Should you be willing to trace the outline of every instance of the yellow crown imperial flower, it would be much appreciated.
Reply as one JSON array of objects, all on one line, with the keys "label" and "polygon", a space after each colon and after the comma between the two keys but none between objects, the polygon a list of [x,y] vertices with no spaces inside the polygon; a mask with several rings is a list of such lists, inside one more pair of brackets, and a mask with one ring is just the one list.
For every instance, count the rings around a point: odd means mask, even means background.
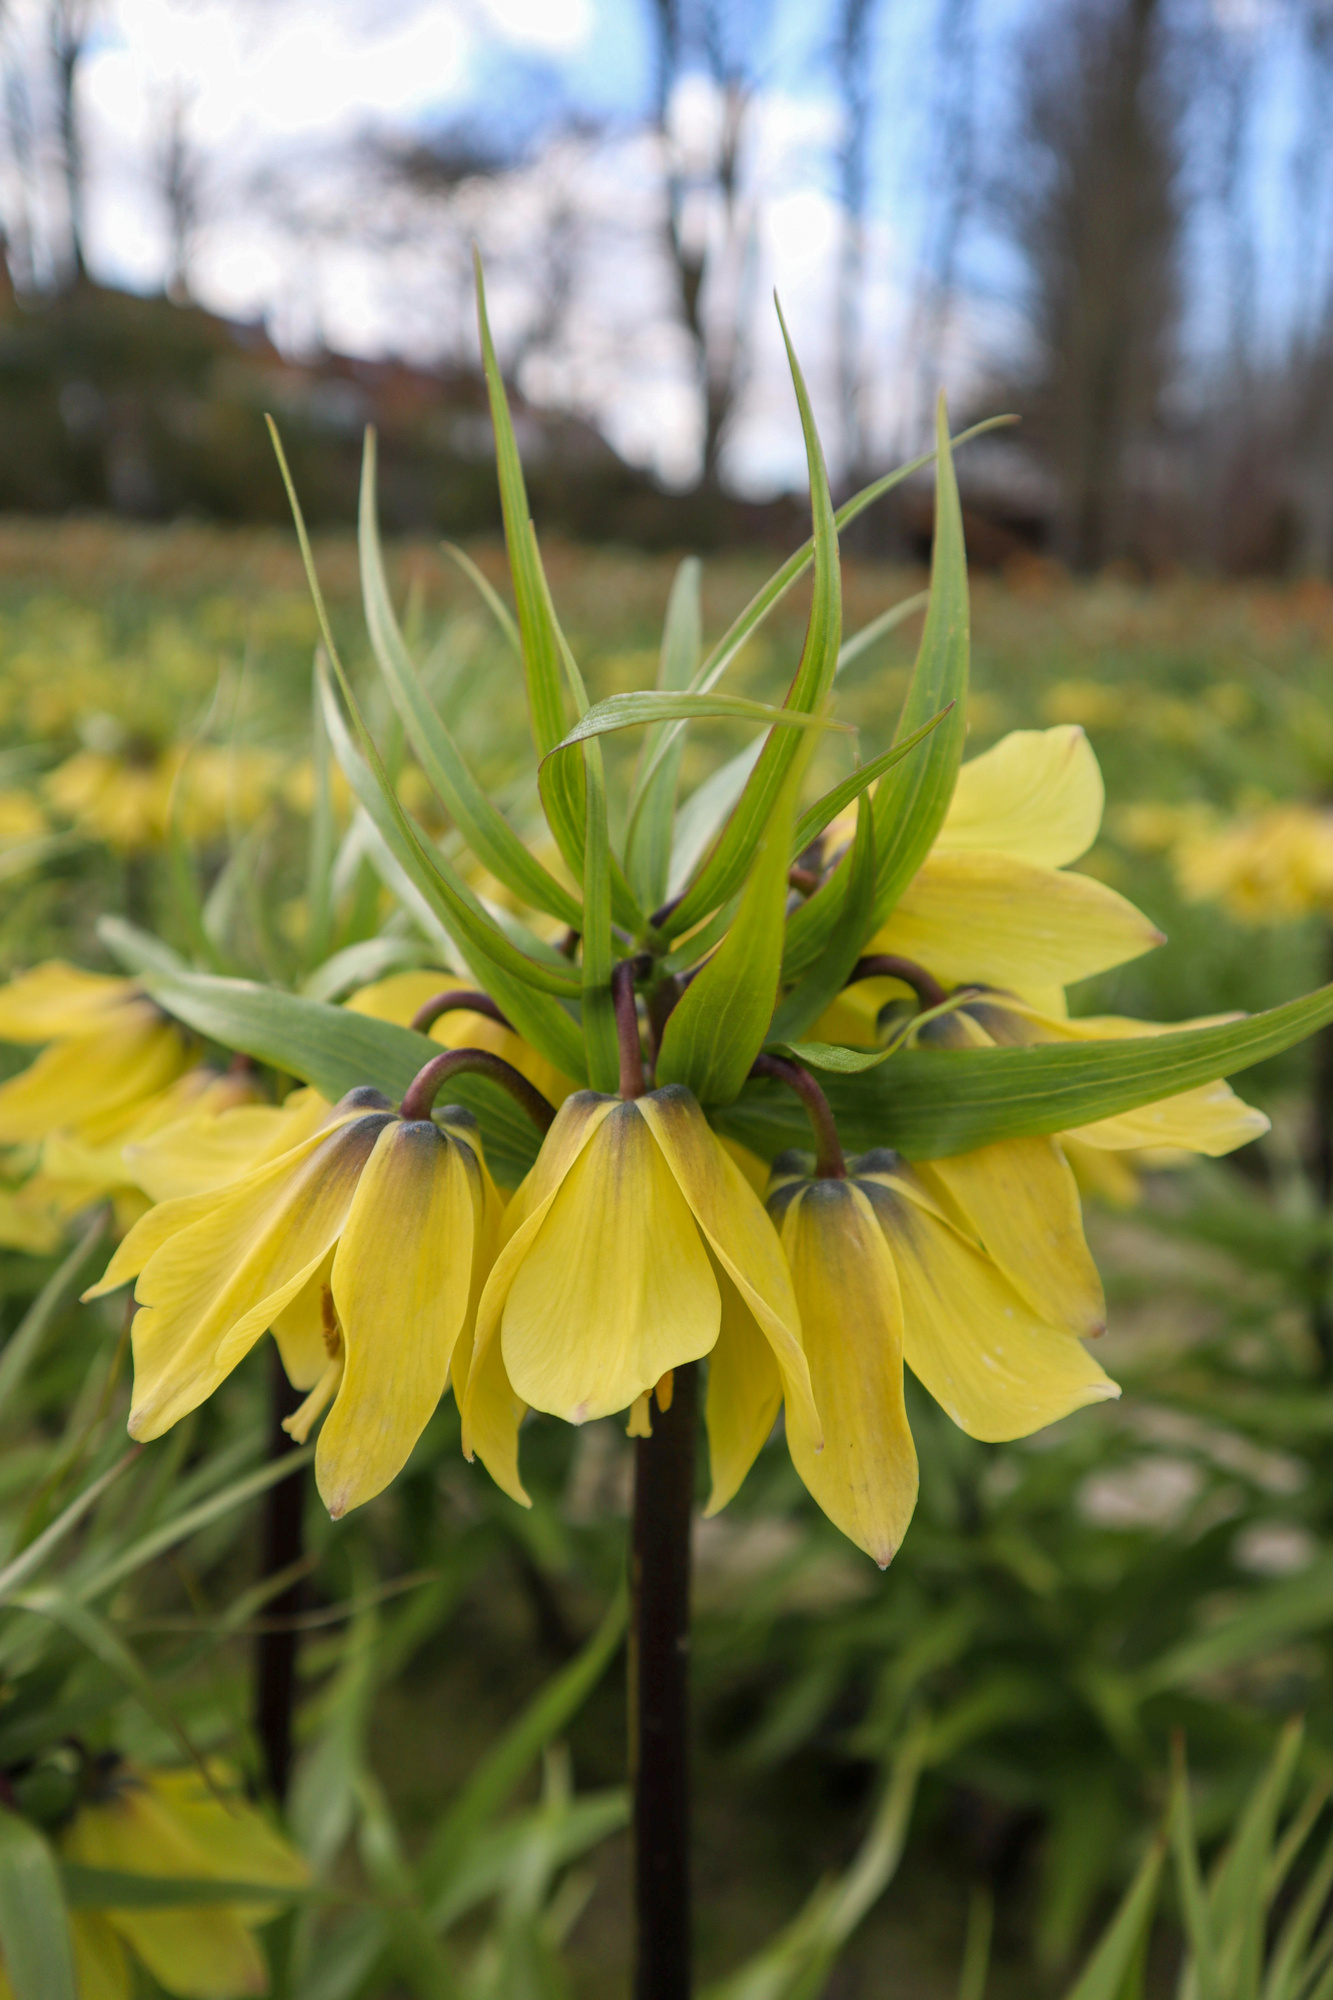
[{"label": "yellow crown imperial flower", "polygon": [[517,1466],[517,1431],[525,1404],[576,1424],[637,1406],[636,1428],[644,1427],[647,1396],[674,1368],[713,1352],[725,1328],[731,1346],[738,1320],[749,1342],[750,1382],[763,1425],[756,1452],[776,1413],[769,1376],[787,1396],[789,1423],[816,1453],[820,1437],[791,1282],[772,1228],[742,1171],[723,1149],[688,1089],[670,1086],[633,1097],[578,1091],[561,1106],[535,1164],[505,1212],[501,1246],[478,1307],[475,1347],[463,1402],[464,1450],[481,1458],[502,1489],[527,1504]]},{"label": "yellow crown imperial flower", "polygon": [[28,1068],[0,1086],[0,1144],[36,1143],[58,1130],[92,1131],[103,1121],[129,1123],[147,1102],[170,1087],[190,1065],[193,1043],[132,981],[82,972],[55,960],[18,977],[0,992],[0,1040],[18,1044],[49,1044]]},{"label": "yellow crown imperial flower", "polygon": [[[1003,1259],[989,1252],[957,1197],[995,1184],[987,1221],[1001,1215],[1007,1189],[991,1170],[932,1179],[885,1148],[811,1179],[792,1155],[776,1161],[768,1204],[792,1272],[816,1400],[824,1419],[825,1448],[818,1458],[809,1453],[799,1430],[787,1429],[793,1464],[816,1500],[841,1530],[885,1567],[900,1544],[914,1508],[918,1468],[903,1401],[903,1361],[954,1422],[973,1437],[996,1442],[1027,1435],[1084,1404],[1118,1396],[1119,1390],[1081,1344],[1078,1334],[1101,1330],[1089,1317],[1090,1293],[1100,1293],[1074,1212],[1056,1210],[1031,1234],[1034,1213],[1023,1201]],[[1025,1263],[1018,1248],[1024,1240],[1032,1246]]]},{"label": "yellow crown imperial flower", "polygon": [[350,1091],[309,1137],[222,1187],[160,1203],[131,1230],[89,1298],[135,1278],[133,1436],[156,1438],[213,1392],[268,1328],[275,1330],[292,1380],[312,1393],[288,1426],[301,1439],[331,1402],[315,1456],[318,1490],[335,1517],[379,1493],[402,1467],[444,1392],[456,1344],[469,1325],[500,1210],[471,1114],[452,1106],[433,1121],[428,1100],[408,1094],[400,1115],[378,1091]]},{"label": "yellow crown imperial flower", "polygon": [[[301,1889],[311,1879],[305,1862],[217,1768],[210,1772],[214,1791],[197,1771],[146,1771],[116,1759],[97,1775],[92,1796],[77,1812],[60,1841],[65,1859],[83,1866],[160,1878],[244,1882],[275,1889]],[[269,1900],[243,1908],[226,1904],[176,1908],[111,1908],[105,1915],[75,1911],[70,1924],[80,1994],[125,2000],[136,1987],[125,1947],[165,1992],[182,2000],[227,2000],[268,1991],[267,1966],[252,1930],[271,1919],[279,1904]]]}]

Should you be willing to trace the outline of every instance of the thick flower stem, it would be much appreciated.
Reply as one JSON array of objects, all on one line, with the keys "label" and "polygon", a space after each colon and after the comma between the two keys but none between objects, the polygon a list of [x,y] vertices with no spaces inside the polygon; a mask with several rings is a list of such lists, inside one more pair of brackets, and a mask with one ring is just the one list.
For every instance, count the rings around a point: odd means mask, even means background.
[{"label": "thick flower stem", "polygon": [[815,1173],[821,1179],[846,1178],[846,1166],[832,1111],[827,1099],[812,1075],[802,1066],[788,1059],[765,1053],[756,1058],[750,1072],[751,1076],[766,1076],[784,1083],[801,1097],[816,1139],[817,1151]]},{"label": "thick flower stem", "polygon": [[489,1051],[465,1048],[446,1052],[426,1063],[405,1092],[400,1108],[403,1119],[411,1121],[428,1119],[439,1094],[452,1077],[463,1075],[486,1076],[506,1090],[542,1132],[548,1130],[555,1117],[555,1108],[517,1069]]},{"label": "thick flower stem", "polygon": [[492,999],[481,990],[459,989],[455,988],[436,994],[419,1008],[409,1024],[414,1031],[425,1034],[436,1020],[453,1011],[469,1011],[490,1019],[508,1030],[511,1025]]},{"label": "thick flower stem", "polygon": [[689,1661],[690,1647],[690,1546],[697,1421],[697,1365],[677,1366],[668,1410],[652,1405],[652,1436],[636,1438],[631,1564],[630,1699],[630,1753],[634,1803],[634,1885],[636,1924],[633,2000],[690,2000],[691,1977]]},{"label": "thick flower stem", "polygon": [[[255,1653],[255,1727],[263,1757],[268,1790],[279,1804],[285,1801],[290,1773],[297,1642],[295,1620],[301,1608],[301,1583],[299,1577],[266,1606],[266,1622],[257,1639]],[[303,1554],[303,1515],[306,1475],[302,1469],[276,1481],[266,1493],[261,1572],[265,1580],[298,1566]],[[304,1396],[289,1383],[275,1342],[271,1345],[268,1458],[278,1460],[299,1448],[281,1426],[299,1406]]]},{"label": "thick flower stem", "polygon": [[866,979],[892,977],[913,988],[922,1007],[929,1008],[941,1005],[947,997],[945,988],[924,968],[912,961],[894,954],[872,954],[857,961],[846,983],[850,985]]}]

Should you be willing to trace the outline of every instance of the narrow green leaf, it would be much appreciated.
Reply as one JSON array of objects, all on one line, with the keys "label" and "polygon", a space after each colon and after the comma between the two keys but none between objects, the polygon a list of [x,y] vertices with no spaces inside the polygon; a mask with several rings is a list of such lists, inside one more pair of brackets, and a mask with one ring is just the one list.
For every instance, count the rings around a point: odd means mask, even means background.
[{"label": "narrow green leaf", "polygon": [[350,741],[330,688],[325,684],[325,713],[335,752],[358,796],[395,859],[429,903],[480,982],[521,1034],[560,1068],[577,1079],[583,1077],[584,1051],[577,1030],[554,996],[577,994],[581,989],[576,971],[525,954],[490,917],[468,886],[450,870],[435,850],[428,850],[401,815],[389,809],[376,776],[365,767]]},{"label": "narrow green leaf", "polygon": [[11,1600],[15,1607],[57,1624],[123,1682],[153,1719],[173,1736],[191,1762],[207,1775],[198,1751],[134,1653],[96,1612],[67,1592],[51,1585],[17,1595]]},{"label": "narrow green leaf", "polygon": [[[1059,1132],[1120,1113],[1244,1070],[1298,1043],[1333,1018],[1333,984],[1274,1009],[1236,1021],[1113,1042],[1049,1044],[1022,1048],[945,1050],[901,1049],[880,1068],[847,1084],[831,1079],[828,1093],[846,1146],[854,1152],[890,1145],[911,1158],[945,1157],[1007,1138]],[[718,1124],[766,1158],[802,1139],[803,1114],[771,1086],[756,1081],[719,1119]]]},{"label": "narrow green leaf", "polygon": [[936,510],[930,603],[912,680],[896,733],[898,742],[942,711],[949,711],[922,754],[906,762],[881,782],[875,800],[877,868],[875,923],[882,923],[930,851],[952,798],[966,734],[965,708],[970,656],[968,584],[961,512],[950,447],[943,394],[937,409]]},{"label": "narrow green leaf", "polygon": [[300,990],[304,997],[319,1001],[331,1001],[400,969],[436,968],[441,970],[442,984],[448,973],[437,965],[438,955],[433,946],[414,935],[383,935],[362,940],[346,947],[323,962],[305,979]]},{"label": "narrow green leaf", "polygon": [[1156,1910],[1166,1850],[1165,1841],[1159,1836],[1150,1846],[1120,1906],[1066,2000],[1121,2000],[1127,1978],[1150,1928]]},{"label": "narrow green leaf", "polygon": [[1175,1747],[1169,1831],[1182,1917],[1190,1950],[1190,1966],[1196,2000],[1222,2000],[1216,1957],[1216,1943],[1208,1897],[1204,1887],[1192,1817],[1188,1777],[1179,1741]]},{"label": "narrow green leaf", "polygon": [[883,612],[854,635],[844,641],[840,649],[835,678],[839,678],[859,658],[877,643],[929,604],[930,592],[926,590],[914,594]]},{"label": "narrow green leaf", "polygon": [[[767,1045],[776,1052],[786,1054],[810,1068],[842,1074],[855,1075],[877,1067],[893,1054],[892,1048],[871,1052],[820,1042],[784,1041],[775,1034]],[[779,1025],[775,1017],[774,1030]]]},{"label": "narrow green leaf", "polygon": [[431,702],[399,627],[389,592],[377,522],[375,431],[366,429],[360,500],[359,549],[367,627],[376,660],[422,767],[451,818],[476,857],[522,901],[578,929],[582,923],[580,904],[534,857],[474,779],[459,748]]},{"label": "narrow green leaf", "polygon": [[620,1084],[618,1038],[611,982],[613,962],[611,923],[611,861],[604,768],[600,742],[590,741],[584,747],[586,826],[583,881],[584,903],[582,950],[582,1021],[589,1084],[595,1091],[616,1092]]},{"label": "narrow green leaf", "polygon": [[473,1840],[508,1800],[542,1750],[566,1727],[603,1675],[621,1643],[627,1621],[628,1599],[622,1588],[614,1598],[599,1628],[577,1656],[538,1693],[527,1709],[489,1751],[438,1823],[419,1866],[418,1879],[423,1897],[436,1900],[449,1888],[455,1873],[467,1857]]},{"label": "narrow green leaf", "polygon": [[680,895],[703,854],[740,797],[764,747],[765,738],[758,737],[698,785],[681,806],[675,817],[667,889],[668,898]]},{"label": "narrow green leaf", "polygon": [[[779,309],[779,316],[801,417],[809,472],[815,552],[815,576],[805,646],[784,707],[820,715],[831,691],[841,639],[841,584],[836,530],[825,465],[804,380]],[[790,730],[772,730],[736,807],[719,840],[663,928],[673,938],[700,921],[727,898],[747,874],[761,833],[769,824],[775,801],[800,747]]]},{"label": "narrow green leaf", "polygon": [[572,970],[567,978],[553,968],[528,970],[529,962],[490,921],[474,894],[449,870],[436,849],[427,847],[401,806],[364,721],[336,647],[299,500],[277,429],[269,418],[269,429],[292,512],[308,581],[329,660],[343,692],[366,763],[355,752],[325,676],[321,677],[325,717],[335,751],[361,804],[399,862],[443,918],[446,910],[451,917],[450,934],[460,930],[471,944],[474,969],[515,1024],[546,1055],[563,1034],[555,1008],[539,1005],[541,992],[580,990]]},{"label": "narrow green leaf", "polygon": [[489,609],[501,632],[511,645],[517,657],[522,661],[522,641],[518,626],[513,616],[485,575],[466,551],[447,539],[442,545],[448,555],[473,584]]},{"label": "narrow green leaf", "polygon": [[184,959],[152,934],[116,916],[106,915],[97,919],[97,937],[126,970],[135,973],[154,971],[168,973],[183,972],[189,969]]},{"label": "narrow green leaf", "polygon": [[771,1035],[784,1040],[800,1037],[839,995],[863,950],[873,916],[876,869],[873,807],[868,795],[863,791],[858,802],[857,828],[842,908],[823,951],[798,983],[783,998],[772,1021]]},{"label": "narrow green leaf", "polygon": [[[169,1013],[193,1026],[198,1033],[313,1085],[331,1103],[359,1084],[374,1086],[396,1104],[424,1063],[440,1052],[439,1044],[396,1025],[251,982],[190,973],[146,975],[145,988]],[[458,1077],[450,1085],[451,1098],[472,1110],[480,1122],[488,1166],[504,1186],[516,1185],[536,1157],[540,1136],[507,1094],[482,1077]]]},{"label": "narrow green leaf", "polygon": [[490,330],[480,253],[474,248],[473,258],[479,334],[494,431],[503,520],[516,605],[533,740],[539,757],[543,757],[559,742],[564,730],[565,715],[559,649],[544,613],[529,527],[530,512],[515,433]]},{"label": "narrow green leaf", "polygon": [[[717,685],[749,640],[814,559],[815,545],[813,537],[793,553],[759,590],[704,659],[691,685],[695,691],[707,691]],[[852,496],[833,516],[838,533],[877,500],[936,458],[933,449],[891,472]],[[1011,416],[988,419],[957,435],[951,442],[954,449],[987,432],[1015,421]],[[673,736],[687,725],[671,725],[656,754],[659,758],[668,753]]]},{"label": "narrow green leaf", "polygon": [[738,1095],[770,1029],[780,974],[791,833],[797,791],[804,771],[804,758],[790,766],[764,829],[736,915],[721,944],[688,986],[665,1025],[657,1065],[657,1082],[685,1084],[703,1104],[728,1104]]},{"label": "narrow green leaf", "polygon": [[753,1958],[730,1976],[706,1989],[702,2000],[817,2000],[842,1947],[894,1877],[904,1851],[923,1760],[925,1729],[919,1723],[910,1733],[893,1760],[888,1779],[861,1848],[845,1873],[818,1887],[794,1919]]},{"label": "narrow green leaf", "polygon": [[[306,964],[317,964],[327,958],[333,941],[334,902],[333,881],[338,839],[333,800],[331,751],[324,719],[318,671],[312,677],[311,700],[311,749],[313,788],[307,866],[307,905]],[[222,970],[221,966],[213,965],[210,969]]]},{"label": "narrow green leaf", "polygon": [[105,1236],[110,1214],[105,1205],[96,1211],[80,1238],[42,1288],[0,1350],[0,1411],[4,1411],[15,1395],[55,1319],[76,1297],[85,1265]]},{"label": "narrow green leaf", "polygon": [[223,1905],[258,1905],[340,1901],[344,1899],[318,1888],[200,1877],[162,1876],[64,1862],[60,1868],[66,1902],[73,1909],[139,1909],[200,1908]]},{"label": "narrow green leaf", "polygon": [[773,727],[826,730],[853,734],[853,726],[830,718],[776,706],[737,696],[643,690],[618,693],[587,709],[556,749],[560,750],[590,738],[631,727],[683,718],[738,720],[760,722]]},{"label": "narrow green leaf", "polygon": [[[671,835],[684,743],[683,733],[678,733],[665,758],[655,763],[655,753],[662,738],[661,728],[652,728],[644,740],[631,796],[626,847],[626,870],[635,895],[646,911],[653,911],[666,899],[671,857]],[[656,684],[660,693],[687,690],[696,669],[702,645],[701,565],[697,557],[686,557],[678,567],[667,603]]]},{"label": "narrow green leaf", "polygon": [[5,1974],[15,2000],[78,2000],[68,1917],[55,1856],[37,1828],[7,1808],[0,1805],[0,1946]]},{"label": "narrow green leaf", "polygon": [[800,816],[793,836],[793,853],[798,856],[842,812],[888,771],[896,766],[945,720],[950,710],[945,708],[919,728],[834,786]]},{"label": "narrow green leaf", "polygon": [[131,1448],[69,1503],[53,1521],[0,1571],[0,1603],[6,1602],[40,1569],[47,1559],[97,1503],[103,1494],[139,1455],[140,1447]]}]

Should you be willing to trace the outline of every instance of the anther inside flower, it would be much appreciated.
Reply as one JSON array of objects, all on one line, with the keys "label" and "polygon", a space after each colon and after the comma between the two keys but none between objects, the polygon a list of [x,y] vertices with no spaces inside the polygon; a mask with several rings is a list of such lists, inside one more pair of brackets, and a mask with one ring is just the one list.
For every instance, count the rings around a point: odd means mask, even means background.
[{"label": "anther inside flower", "polygon": [[[331,1402],[316,1448],[316,1473],[321,1495],[335,1517],[379,1493],[399,1471],[445,1390],[452,1364],[464,1372],[475,1302],[500,1210],[471,1115],[453,1106],[433,1118],[404,1119],[377,1091],[351,1091],[309,1137],[222,1188],[161,1203],[129,1232],[92,1297],[135,1278],[133,1436],[156,1438],[213,1392],[268,1328],[274,1328],[292,1382],[314,1392],[307,1416]],[[328,1295],[340,1338],[331,1340]]]}]

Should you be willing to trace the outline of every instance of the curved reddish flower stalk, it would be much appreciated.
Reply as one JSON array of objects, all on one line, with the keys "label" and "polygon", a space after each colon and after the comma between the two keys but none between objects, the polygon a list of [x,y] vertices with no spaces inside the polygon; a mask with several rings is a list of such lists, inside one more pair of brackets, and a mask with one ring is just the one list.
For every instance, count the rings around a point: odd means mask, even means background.
[{"label": "curved reddish flower stalk", "polygon": [[400,1108],[403,1118],[410,1121],[428,1119],[439,1094],[447,1082],[459,1075],[485,1075],[506,1090],[544,1134],[555,1118],[555,1107],[516,1068],[491,1052],[477,1049],[447,1050],[425,1064],[404,1094]]},{"label": "curved reddish flower stalk", "polygon": [[817,1143],[816,1174],[818,1178],[846,1179],[846,1166],[836,1125],[828,1100],[810,1072],[794,1061],[771,1054],[760,1054],[749,1071],[752,1076],[769,1077],[785,1084],[800,1096],[809,1117]]}]

